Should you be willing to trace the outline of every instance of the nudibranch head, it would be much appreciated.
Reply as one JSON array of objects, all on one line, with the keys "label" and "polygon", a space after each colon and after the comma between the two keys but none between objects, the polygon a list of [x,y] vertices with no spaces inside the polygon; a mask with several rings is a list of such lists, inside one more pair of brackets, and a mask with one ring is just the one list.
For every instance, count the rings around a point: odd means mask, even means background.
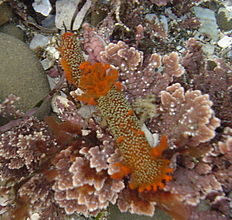
[{"label": "nudibranch head", "polygon": [[89,104],[95,104],[96,100],[101,96],[105,96],[115,83],[117,81],[118,77],[118,71],[110,66],[109,64],[100,63],[96,63],[92,64],[89,62],[83,62],[80,66],[81,74],[79,86],[79,88],[83,90],[84,92],[80,97],[79,95],[78,99],[85,102]]},{"label": "nudibranch head", "polygon": [[77,37],[75,33],[68,31],[69,32],[64,32],[66,33],[62,34],[61,39],[61,43],[58,49],[60,52],[64,52],[64,50],[71,49],[73,48]]},{"label": "nudibranch head", "polygon": [[76,35],[72,32],[68,31],[66,32],[62,35],[62,37],[63,39],[68,38]]}]

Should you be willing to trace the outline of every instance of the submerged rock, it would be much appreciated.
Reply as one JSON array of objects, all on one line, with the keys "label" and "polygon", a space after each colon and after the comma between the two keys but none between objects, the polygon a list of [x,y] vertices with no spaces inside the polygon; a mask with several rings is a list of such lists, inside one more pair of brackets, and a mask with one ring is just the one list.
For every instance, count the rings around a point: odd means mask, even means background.
[{"label": "submerged rock", "polygon": [[231,31],[232,29],[232,11],[231,7],[229,8],[222,7],[218,10],[217,21],[217,22],[221,30],[226,31]]},{"label": "submerged rock", "polygon": [[48,16],[52,9],[52,7],[49,0],[35,0],[33,4],[32,2],[32,5],[35,11],[40,13],[45,16]]},{"label": "submerged rock", "polygon": [[197,18],[199,18],[201,25],[200,29],[199,30],[200,33],[208,35],[213,41],[217,41],[218,39],[218,28],[214,11],[211,10],[206,8],[198,7],[193,7],[194,11]]},{"label": "submerged rock", "polygon": [[[56,16],[55,20],[56,26],[58,29],[64,29],[64,24],[69,31],[71,27],[71,21],[73,17],[74,13],[80,2],[80,0],[60,0],[56,2]],[[73,30],[75,30],[79,29],[82,23],[85,16],[91,5],[91,1],[89,0],[87,0],[80,10],[79,11],[74,22],[73,26]]]},{"label": "submerged rock", "polygon": [[232,37],[225,36],[218,41],[218,45],[223,48],[226,48],[232,45]]},{"label": "submerged rock", "polygon": [[30,49],[35,50],[37,49],[46,47],[49,43],[51,39],[51,37],[42,35],[43,34],[36,34],[33,38],[29,45]]},{"label": "submerged rock", "polygon": [[8,34],[15,37],[20,40],[23,41],[24,41],[24,32],[14,24],[8,23],[0,27],[0,32],[2,32],[6,34]]},{"label": "submerged rock", "polygon": [[4,3],[0,5],[0,26],[6,23],[10,20],[13,15],[11,8],[6,4]]},{"label": "submerged rock", "polygon": [[172,218],[163,211],[157,209],[154,216],[153,217],[141,215],[131,214],[127,212],[125,213],[121,213],[116,206],[110,206],[110,213],[109,220],[121,219],[130,220],[171,220]]},{"label": "submerged rock", "polygon": [[[19,40],[9,35],[0,32],[0,67],[0,78],[1,76],[0,85],[0,101],[10,94],[14,94],[20,97],[20,99],[18,103],[18,107],[23,110],[26,111],[32,108],[44,97],[48,94],[49,90],[49,86],[41,65],[34,53],[30,50],[26,44]],[[49,109],[49,106],[43,106],[40,112],[40,116],[41,116],[47,113]]]}]

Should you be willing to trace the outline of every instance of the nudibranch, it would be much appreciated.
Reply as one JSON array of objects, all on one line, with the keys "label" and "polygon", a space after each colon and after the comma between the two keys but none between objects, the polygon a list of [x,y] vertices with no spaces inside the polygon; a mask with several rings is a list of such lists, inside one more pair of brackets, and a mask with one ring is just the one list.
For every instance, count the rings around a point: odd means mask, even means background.
[{"label": "nudibranch", "polygon": [[130,178],[129,187],[132,189],[138,189],[139,193],[145,190],[153,190],[162,189],[166,181],[170,181],[172,177],[169,174],[173,171],[169,166],[169,160],[162,157],[162,153],[167,147],[167,137],[162,135],[159,145],[153,148],[149,144],[144,133],[140,128],[139,121],[130,105],[123,94],[121,85],[118,81],[118,71],[110,66],[109,64],[98,63],[92,64],[88,62],[83,62],[79,67],[81,72],[79,84],[79,87],[84,93],[76,97],[81,101],[85,102],[92,105],[96,105],[103,117],[107,122],[110,130],[116,142],[122,156],[123,161],[114,165],[119,167],[119,172],[112,175],[112,178],[118,179],[130,174]]},{"label": "nudibranch", "polygon": [[80,71],[79,67],[82,62],[84,62],[84,58],[82,52],[79,41],[78,40],[76,34],[73,33],[69,31],[63,34],[61,38],[61,42],[59,47],[58,48],[61,57],[60,61],[61,65],[64,70],[66,79],[71,83],[76,85],[77,86],[78,86],[80,75]]}]

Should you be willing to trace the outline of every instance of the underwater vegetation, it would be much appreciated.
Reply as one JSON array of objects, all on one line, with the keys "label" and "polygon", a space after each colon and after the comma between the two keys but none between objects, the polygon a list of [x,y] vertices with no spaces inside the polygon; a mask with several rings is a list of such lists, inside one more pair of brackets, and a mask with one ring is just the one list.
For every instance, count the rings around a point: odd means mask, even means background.
[{"label": "underwater vegetation", "polygon": [[[12,9],[16,17],[13,22],[21,26],[27,35],[27,42],[34,51],[41,62],[51,84],[51,91],[31,109],[24,111],[16,103],[21,101],[17,94],[9,94],[0,101],[0,219],[6,220],[43,219],[59,220],[72,219],[113,219],[108,212],[108,207],[113,204],[122,212],[153,217],[159,208],[176,220],[226,220],[232,217],[232,107],[231,32],[221,26],[229,21],[224,12],[225,22],[221,20],[221,8],[231,10],[230,1],[223,1],[135,0],[129,1],[113,0],[79,1],[34,1],[34,3],[12,1],[4,3],[0,1],[0,5],[5,4]],[[208,33],[203,29],[206,24],[204,19],[197,16],[197,10],[205,10],[212,16],[210,25],[216,25],[217,32]],[[51,111],[41,116],[38,112],[45,102],[51,107]],[[50,16],[53,20],[53,26],[46,20]],[[224,41],[231,39],[230,44]]]}]

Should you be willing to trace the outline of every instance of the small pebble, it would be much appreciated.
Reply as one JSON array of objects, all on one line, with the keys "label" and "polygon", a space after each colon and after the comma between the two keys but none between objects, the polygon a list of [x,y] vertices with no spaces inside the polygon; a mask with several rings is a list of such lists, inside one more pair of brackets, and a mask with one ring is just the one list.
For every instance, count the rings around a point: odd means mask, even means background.
[{"label": "small pebble", "polygon": [[218,45],[223,48],[225,48],[229,47],[232,43],[232,37],[224,36],[223,38],[218,41]]},{"label": "small pebble", "polygon": [[40,13],[45,16],[48,16],[52,9],[52,7],[49,0],[34,0],[34,4],[33,2],[32,5],[35,11]]},{"label": "small pebble", "polygon": [[39,48],[43,48],[48,45],[48,44],[50,41],[51,37],[48,37],[40,34],[36,34],[33,38],[29,45],[30,49],[35,50]]}]

